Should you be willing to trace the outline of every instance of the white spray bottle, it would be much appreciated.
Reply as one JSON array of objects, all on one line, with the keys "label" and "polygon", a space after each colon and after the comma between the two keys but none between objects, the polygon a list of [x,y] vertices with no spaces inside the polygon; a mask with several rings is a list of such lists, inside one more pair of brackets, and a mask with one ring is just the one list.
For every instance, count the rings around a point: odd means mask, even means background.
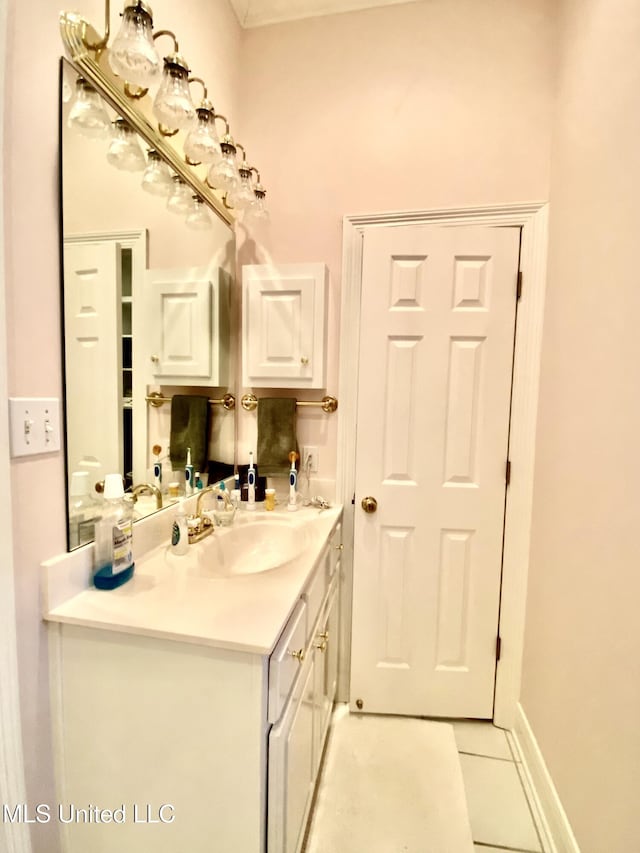
[{"label": "white spray bottle", "polygon": [[248,481],[247,510],[252,511],[256,509],[255,496],[255,488],[256,478],[253,460],[253,452],[249,452],[249,465],[247,483]]},{"label": "white spray bottle", "polygon": [[287,508],[290,511],[295,511],[298,509],[297,496],[297,473],[295,465],[298,455],[294,450],[289,454],[289,458],[291,465],[289,475],[289,496]]}]

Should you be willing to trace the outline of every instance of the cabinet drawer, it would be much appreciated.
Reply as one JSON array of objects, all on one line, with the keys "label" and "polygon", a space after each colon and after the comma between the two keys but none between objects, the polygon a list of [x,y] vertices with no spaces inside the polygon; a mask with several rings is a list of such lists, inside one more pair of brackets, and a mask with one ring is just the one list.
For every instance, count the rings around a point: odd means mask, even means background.
[{"label": "cabinet drawer", "polygon": [[306,649],[307,633],[307,604],[305,600],[301,599],[296,606],[269,660],[268,717],[268,722],[273,723],[278,720],[292,688],[303,661]]}]

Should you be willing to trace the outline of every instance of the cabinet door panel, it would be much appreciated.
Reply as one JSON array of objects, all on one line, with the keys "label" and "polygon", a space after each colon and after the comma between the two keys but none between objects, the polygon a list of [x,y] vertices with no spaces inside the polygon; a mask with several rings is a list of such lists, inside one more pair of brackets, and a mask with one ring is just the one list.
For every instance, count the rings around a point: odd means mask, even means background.
[{"label": "cabinet door panel", "polygon": [[157,284],[153,291],[154,318],[156,326],[155,342],[156,350],[152,355],[153,361],[152,373],[156,377],[208,377],[211,372],[211,282],[201,281],[167,281]]}]

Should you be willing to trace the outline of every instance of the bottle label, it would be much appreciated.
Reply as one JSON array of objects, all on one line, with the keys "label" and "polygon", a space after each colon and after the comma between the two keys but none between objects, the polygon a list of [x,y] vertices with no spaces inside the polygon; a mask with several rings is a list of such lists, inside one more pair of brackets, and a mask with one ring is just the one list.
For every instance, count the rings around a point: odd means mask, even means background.
[{"label": "bottle label", "polygon": [[128,518],[122,518],[112,527],[113,543],[113,575],[130,568],[133,562],[132,541],[132,521]]},{"label": "bottle label", "polygon": [[180,540],[180,528],[178,522],[174,521],[172,529],[172,537],[171,542],[172,546],[176,546]]}]

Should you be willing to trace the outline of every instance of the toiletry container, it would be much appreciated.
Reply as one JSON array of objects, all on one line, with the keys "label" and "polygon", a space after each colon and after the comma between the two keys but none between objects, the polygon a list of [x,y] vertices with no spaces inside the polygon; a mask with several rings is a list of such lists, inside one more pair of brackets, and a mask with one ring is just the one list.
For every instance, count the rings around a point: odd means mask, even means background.
[{"label": "toiletry container", "polygon": [[94,531],[96,522],[101,514],[99,502],[90,495],[89,471],[78,471],[71,474],[69,509],[69,548],[73,549],[93,540],[95,535]]},{"label": "toiletry container", "polygon": [[134,570],[132,543],[132,506],[124,498],[123,480],[121,474],[107,474],[104,480],[104,508],[102,516],[95,526],[95,544],[94,583],[97,588],[110,590],[120,586],[132,577]]},{"label": "toiletry container", "polygon": [[171,545],[171,552],[179,556],[187,553],[189,545],[188,534],[188,527],[187,516],[182,500],[178,505],[174,519],[172,530]]}]

